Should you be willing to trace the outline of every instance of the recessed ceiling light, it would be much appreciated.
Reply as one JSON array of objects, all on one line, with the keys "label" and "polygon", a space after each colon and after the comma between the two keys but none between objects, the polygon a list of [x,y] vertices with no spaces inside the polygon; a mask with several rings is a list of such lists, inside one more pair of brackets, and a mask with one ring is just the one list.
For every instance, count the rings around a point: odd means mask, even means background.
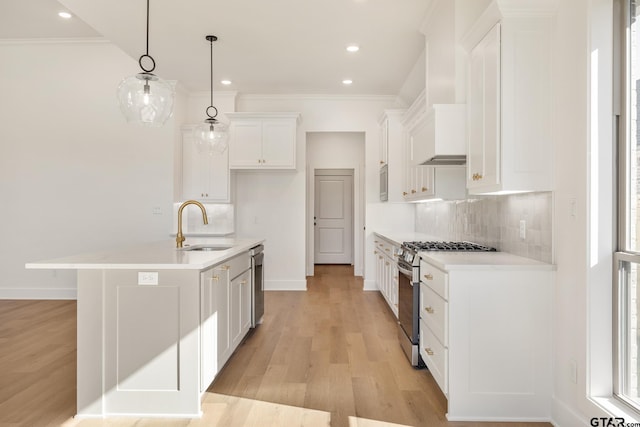
[{"label": "recessed ceiling light", "polygon": [[353,81],[349,79],[346,79],[341,82],[345,85],[350,85],[354,82]]},{"label": "recessed ceiling light", "polygon": [[355,52],[359,51],[359,46],[354,44],[352,45],[348,45],[346,48],[347,51],[350,52]]},{"label": "recessed ceiling light", "polygon": [[72,17],[71,13],[64,11],[62,11],[58,13],[58,16],[65,19],[70,19]]},{"label": "recessed ceiling light", "polygon": [[232,82],[229,80],[221,80],[221,84],[226,85],[230,85]]}]

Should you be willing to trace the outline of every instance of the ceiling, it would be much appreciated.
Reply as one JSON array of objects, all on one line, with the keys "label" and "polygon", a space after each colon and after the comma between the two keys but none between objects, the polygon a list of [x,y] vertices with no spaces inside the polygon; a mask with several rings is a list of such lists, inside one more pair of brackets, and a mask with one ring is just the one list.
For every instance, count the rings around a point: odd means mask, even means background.
[{"label": "ceiling", "polygon": [[[205,38],[208,33],[219,37],[214,44],[214,89],[259,94],[340,94],[397,95],[424,49],[424,36],[419,30],[432,0],[151,0],[149,53],[156,61],[155,74],[167,80],[177,80],[190,91],[209,91],[210,80],[209,43]],[[141,0],[3,0],[0,4],[0,39],[61,38],[81,38],[104,37],[135,59],[145,53],[146,2]],[[74,16],[69,20],[62,20],[56,15],[59,10],[69,10]],[[346,46],[353,43],[361,46],[358,53],[347,53]],[[232,80],[231,86],[219,85],[221,79]],[[341,83],[345,79],[353,79],[353,85],[346,86]],[[140,72],[136,67],[131,74]]]}]

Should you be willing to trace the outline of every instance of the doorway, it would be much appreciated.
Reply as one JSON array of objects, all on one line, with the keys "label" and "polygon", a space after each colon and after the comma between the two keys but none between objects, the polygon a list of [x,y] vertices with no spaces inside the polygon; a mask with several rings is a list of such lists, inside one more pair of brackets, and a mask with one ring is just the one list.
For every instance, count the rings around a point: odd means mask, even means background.
[{"label": "doorway", "polygon": [[358,276],[364,276],[365,203],[365,132],[353,131],[343,131],[333,132],[317,131],[315,132],[306,132],[306,219],[306,268],[307,276],[313,276],[316,262],[316,227],[314,219],[316,215],[315,174],[316,170],[347,170],[352,177],[352,200],[351,204],[352,224],[350,241],[352,245],[351,262],[353,266],[353,275]]},{"label": "doorway", "polygon": [[353,264],[353,174],[353,170],[341,169],[315,169],[314,179],[314,264]]}]

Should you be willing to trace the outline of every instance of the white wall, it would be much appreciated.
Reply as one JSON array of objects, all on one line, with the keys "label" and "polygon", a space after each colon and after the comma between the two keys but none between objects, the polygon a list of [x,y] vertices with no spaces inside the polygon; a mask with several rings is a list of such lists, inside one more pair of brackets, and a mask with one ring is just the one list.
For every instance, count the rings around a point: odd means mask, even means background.
[{"label": "white wall", "polygon": [[[173,121],[161,128],[144,128],[126,124],[117,106],[115,92],[120,79],[140,71],[137,63],[111,44],[99,42],[58,42],[0,43],[0,115],[2,122],[0,129],[0,231],[3,247],[0,263],[0,298],[75,298],[75,271],[24,270],[27,262],[167,238],[170,226],[173,197],[174,131]],[[152,215],[155,207],[161,209],[162,215]]]},{"label": "white wall", "polygon": [[[265,257],[265,284],[271,289],[306,289],[305,269],[306,239],[306,225],[312,218],[305,209],[306,189],[307,147],[306,136],[308,132],[362,132],[365,138],[365,170],[363,176],[365,183],[365,223],[366,231],[364,248],[372,246],[372,232],[376,230],[393,229],[413,229],[413,206],[406,204],[379,203],[379,120],[384,109],[399,107],[394,97],[344,96],[300,96],[239,95],[236,102],[237,111],[290,112],[300,112],[302,118],[297,135],[297,170],[289,172],[236,173],[237,230],[239,234],[266,235],[269,252]],[[372,252],[365,249],[364,274],[366,287],[374,287],[374,268]],[[257,225],[254,212],[259,216]]]}]

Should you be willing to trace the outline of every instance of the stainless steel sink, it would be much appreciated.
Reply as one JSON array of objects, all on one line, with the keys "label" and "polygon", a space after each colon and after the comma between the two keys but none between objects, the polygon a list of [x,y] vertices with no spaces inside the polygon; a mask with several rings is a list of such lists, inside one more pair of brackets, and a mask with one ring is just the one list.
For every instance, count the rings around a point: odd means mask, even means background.
[{"label": "stainless steel sink", "polygon": [[217,245],[203,244],[198,244],[196,245],[186,246],[180,249],[180,250],[187,251],[221,251],[226,250],[231,248],[232,246]]}]

